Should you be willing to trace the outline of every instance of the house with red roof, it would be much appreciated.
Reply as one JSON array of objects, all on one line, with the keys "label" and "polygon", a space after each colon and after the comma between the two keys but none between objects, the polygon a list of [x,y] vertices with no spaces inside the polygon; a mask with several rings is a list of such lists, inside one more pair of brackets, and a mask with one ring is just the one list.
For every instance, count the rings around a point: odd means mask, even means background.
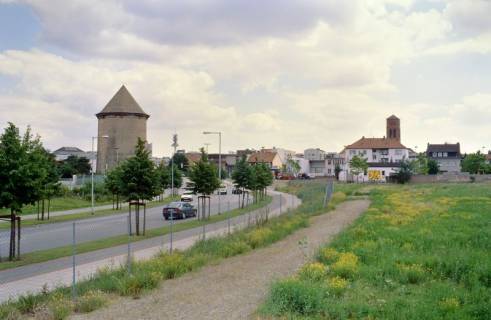
[{"label": "house with red roof", "polygon": [[[409,159],[409,149],[401,143],[400,119],[393,115],[386,120],[386,129],[387,135],[382,138],[369,138],[363,137],[351,144],[346,146],[341,153],[344,155],[346,165],[343,171],[340,175],[340,180],[349,181],[382,182],[386,182],[388,178],[399,170],[402,161]],[[349,165],[351,159],[356,156],[366,159],[368,166],[367,172],[361,173],[355,177]]]}]

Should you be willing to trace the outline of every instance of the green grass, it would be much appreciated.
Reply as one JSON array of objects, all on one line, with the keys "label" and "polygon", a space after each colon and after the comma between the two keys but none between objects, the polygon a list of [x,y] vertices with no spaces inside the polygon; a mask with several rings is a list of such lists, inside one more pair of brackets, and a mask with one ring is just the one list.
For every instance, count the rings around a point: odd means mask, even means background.
[{"label": "green grass", "polygon": [[[323,196],[324,184],[317,182],[310,182],[297,185],[291,184],[291,188],[297,189],[303,202],[299,208],[281,216],[259,221],[255,225],[223,237],[215,237],[197,242],[190,248],[182,252],[177,251],[172,254],[162,253],[149,261],[132,262],[132,274],[128,274],[127,270],[124,266],[114,269],[107,268],[99,271],[93,278],[77,285],[77,292],[79,296],[90,296],[97,291],[97,297],[84,309],[88,311],[104,305],[106,300],[114,295],[138,297],[148,291],[156,288],[162,280],[175,278],[188,272],[197,270],[205,265],[218,262],[223,259],[266,246],[283,238],[299,229],[308,226],[310,216],[324,213],[329,210],[324,209],[321,204],[313,202],[322,202]],[[29,296],[28,302],[21,303],[23,298],[0,305],[0,318],[5,317],[9,314],[23,314],[37,308],[52,309],[60,304],[52,302],[63,301],[69,306],[70,288],[60,288],[51,293]],[[338,203],[346,199],[346,194],[339,192],[333,199],[330,209]],[[226,219],[226,215],[212,217],[217,220]],[[77,312],[76,303],[70,312]],[[234,214],[238,215],[245,212],[236,210]],[[63,315],[66,309],[60,310]],[[177,229],[181,224],[176,224]],[[269,202],[271,198],[264,200]]]},{"label": "green grass", "polygon": [[[91,201],[82,199],[78,197],[72,196],[67,196],[65,197],[58,197],[51,199],[50,212],[51,213],[58,211],[62,211],[87,207],[91,207]],[[27,205],[22,208],[21,215],[33,214],[37,214],[37,205]],[[95,204],[98,205],[105,205],[113,203],[109,200],[102,201],[96,201]],[[0,214],[10,214],[10,209],[0,209]],[[45,217],[47,214],[47,200],[45,203]]]},{"label": "green grass", "polygon": [[[316,260],[327,267],[322,278],[314,281],[297,276],[277,282],[272,286],[268,300],[259,310],[259,314],[265,317],[307,319],[489,319],[491,306],[491,184],[434,184],[420,185],[374,187],[371,192],[372,205],[367,212],[328,246],[320,249]],[[310,268],[316,264],[311,262]]]},{"label": "green grass", "polygon": [[[39,225],[71,221],[88,219],[90,218],[106,216],[118,214],[128,212],[128,207],[126,206],[121,209],[116,210],[110,209],[100,210],[96,210],[93,215],[91,211],[75,214],[71,214],[56,216],[51,216],[49,220],[38,220],[34,219],[22,220],[22,227],[29,227]],[[146,203],[147,209],[155,207],[164,205],[173,201],[177,201],[181,198],[178,196],[170,197],[170,196],[160,201],[154,201]],[[0,230],[5,229],[9,229],[11,224],[7,223],[0,223]]]},{"label": "green grass", "polygon": [[[72,254],[73,249],[71,245],[61,247],[33,252],[22,255],[20,260],[11,261],[7,261],[0,263],[0,270],[5,270],[31,264],[43,262],[68,256]],[[173,232],[177,232],[202,226],[204,224],[210,224],[225,220],[229,217],[233,218],[237,216],[242,215],[267,205],[271,203],[272,197],[268,196],[263,200],[242,209],[235,209],[226,214],[214,215],[206,220],[197,220],[195,219],[180,223],[173,224]],[[128,240],[128,235],[121,235],[78,244],[77,249],[78,254],[84,253],[101,249],[113,247],[119,245],[126,244]],[[133,236],[133,241],[137,241],[165,235],[170,232],[168,225],[163,227],[151,229],[147,230],[145,236]]]}]

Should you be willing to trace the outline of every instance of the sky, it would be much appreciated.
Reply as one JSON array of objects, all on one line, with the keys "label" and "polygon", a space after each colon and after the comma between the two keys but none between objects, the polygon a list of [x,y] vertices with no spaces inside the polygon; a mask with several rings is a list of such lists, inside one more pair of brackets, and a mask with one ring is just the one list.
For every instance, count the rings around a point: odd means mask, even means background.
[{"label": "sky", "polygon": [[210,152],[218,152],[217,136],[203,136],[202,131],[222,131],[222,152],[244,148],[281,147],[299,152],[312,147],[330,151],[338,151],[362,137],[381,137],[385,135],[385,119],[395,113],[401,120],[402,144],[422,152],[428,143],[460,142],[464,152],[491,150],[491,0],[348,0],[344,1],[322,0],[297,1],[281,0],[138,0],[0,0],[0,130],[11,121],[23,130],[29,125],[40,135],[45,146],[52,150],[65,146],[75,146],[89,151],[92,137],[97,134],[97,114],[124,83],[148,115],[148,139],[156,156],[170,155],[173,132],[179,135],[179,149],[196,150],[208,143]]}]

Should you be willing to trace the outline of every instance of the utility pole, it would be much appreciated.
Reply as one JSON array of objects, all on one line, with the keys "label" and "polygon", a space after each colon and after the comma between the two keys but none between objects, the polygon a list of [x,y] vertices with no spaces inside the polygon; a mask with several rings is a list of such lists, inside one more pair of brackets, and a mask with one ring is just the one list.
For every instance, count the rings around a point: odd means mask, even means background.
[{"label": "utility pole", "polygon": [[174,196],[174,156],[176,153],[176,149],[178,146],[178,135],[175,133],[172,138],[173,142],[171,146],[173,147],[173,154],[171,158],[171,196]]}]

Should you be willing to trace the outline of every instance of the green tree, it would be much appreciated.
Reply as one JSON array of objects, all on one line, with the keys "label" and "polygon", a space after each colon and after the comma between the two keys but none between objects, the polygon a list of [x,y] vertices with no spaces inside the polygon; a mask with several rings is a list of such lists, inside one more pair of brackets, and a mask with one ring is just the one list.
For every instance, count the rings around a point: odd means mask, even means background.
[{"label": "green tree", "polygon": [[400,167],[397,171],[395,175],[395,178],[398,183],[403,184],[409,182],[413,173],[413,166],[408,160],[404,160],[400,163]]},{"label": "green tree", "polygon": [[335,170],[334,168],[335,174],[336,181],[337,180],[339,180],[339,175],[342,170],[339,164],[336,163],[335,166]]},{"label": "green tree", "polygon": [[273,181],[273,175],[270,169],[266,164],[262,163],[254,166],[255,172],[255,185],[256,195],[255,199],[256,203],[259,199],[264,199],[264,198],[266,194],[267,187],[271,185]]},{"label": "green tree", "polygon": [[[137,235],[140,235],[140,203],[146,200],[150,200],[154,197],[159,194],[159,186],[158,175],[154,164],[150,157],[149,153],[145,147],[145,141],[139,138],[135,150],[135,155],[124,161],[121,165],[121,194],[128,202],[136,202],[136,207],[135,216],[136,221],[135,226]],[[146,211],[144,206],[143,221],[143,234],[145,234],[146,222]]]},{"label": "green tree", "polygon": [[[52,154],[48,152],[41,146],[39,146],[36,152],[38,153],[38,162],[43,172],[41,180],[39,182],[39,194],[37,204],[38,202],[38,219],[44,220],[45,216],[45,210],[47,207],[47,218],[49,219],[51,200],[54,196],[60,195],[61,191],[61,185],[59,181],[59,175],[55,158]],[[47,203],[45,206],[45,201]]]},{"label": "green tree", "polygon": [[350,168],[351,173],[356,176],[358,182],[358,178],[360,174],[365,172],[368,168],[368,164],[366,159],[358,156],[359,155],[355,155],[349,162]]},{"label": "green tree", "polygon": [[301,167],[299,163],[291,158],[288,158],[286,164],[286,172],[291,175],[296,177],[300,171],[301,169]]},{"label": "green tree", "polygon": [[433,175],[434,175],[438,174],[440,170],[439,165],[437,161],[433,159],[428,159],[427,164],[428,170],[428,174]]},{"label": "green tree", "polygon": [[23,205],[33,204],[40,198],[43,182],[47,174],[43,157],[41,152],[42,146],[39,137],[33,138],[29,127],[22,138],[17,127],[13,123],[9,123],[0,138],[0,208],[6,208],[10,209],[11,226],[9,259],[13,259],[16,255],[15,244],[15,222],[17,218],[17,214],[21,213]]},{"label": "green tree", "polygon": [[484,154],[480,153],[480,151],[471,154],[467,154],[464,158],[461,163],[462,170],[463,172],[467,172],[473,174],[481,174],[485,171],[486,165],[486,158]]},{"label": "green tree", "polygon": [[70,155],[68,158],[58,163],[58,168],[60,175],[64,178],[70,178],[74,175],[86,175],[90,174],[91,169],[90,160],[85,157],[81,157]]},{"label": "green tree", "polygon": [[[181,188],[183,181],[183,171],[179,169],[177,165],[174,165],[174,188],[179,189],[177,188]],[[172,173],[170,169],[169,170],[169,174],[171,175]],[[169,182],[171,182],[172,178],[170,175],[170,179]]]},{"label": "green tree", "polygon": [[416,160],[414,160],[412,166],[413,164],[414,172],[417,174],[425,175],[429,173],[428,159],[425,153],[419,153]]},{"label": "green tree", "polygon": [[156,168],[158,176],[159,182],[159,187],[160,195],[165,193],[165,190],[168,189],[171,183],[171,173],[168,167],[169,166],[164,165],[163,160]]},{"label": "green tree", "polygon": [[[251,172],[250,166],[247,161],[245,155],[237,162],[232,174],[232,179],[234,183],[235,188],[241,190],[242,194],[239,193],[238,198],[239,196],[239,207],[244,207],[245,203],[245,190],[247,187]],[[242,197],[242,203],[240,202]]]},{"label": "green tree", "polygon": [[[188,170],[188,177],[192,183],[194,192],[203,196],[202,201],[202,210],[201,217],[203,220],[206,216],[206,204],[205,197],[210,195],[219,188],[221,183],[218,177],[217,173],[217,169],[215,165],[209,162],[207,155],[202,147],[201,150],[201,159],[190,168]],[[208,218],[210,213],[208,211]]]},{"label": "green tree", "polygon": [[181,153],[175,153],[172,158],[173,161],[170,161],[169,163],[169,167],[171,167],[172,163],[181,171],[186,173],[188,170],[189,166],[189,162],[185,154]]},{"label": "green tree", "polygon": [[122,193],[122,186],[123,184],[121,180],[122,170],[122,166],[117,166],[108,172],[105,178],[105,187],[112,195],[113,209],[120,209],[120,196]]}]

